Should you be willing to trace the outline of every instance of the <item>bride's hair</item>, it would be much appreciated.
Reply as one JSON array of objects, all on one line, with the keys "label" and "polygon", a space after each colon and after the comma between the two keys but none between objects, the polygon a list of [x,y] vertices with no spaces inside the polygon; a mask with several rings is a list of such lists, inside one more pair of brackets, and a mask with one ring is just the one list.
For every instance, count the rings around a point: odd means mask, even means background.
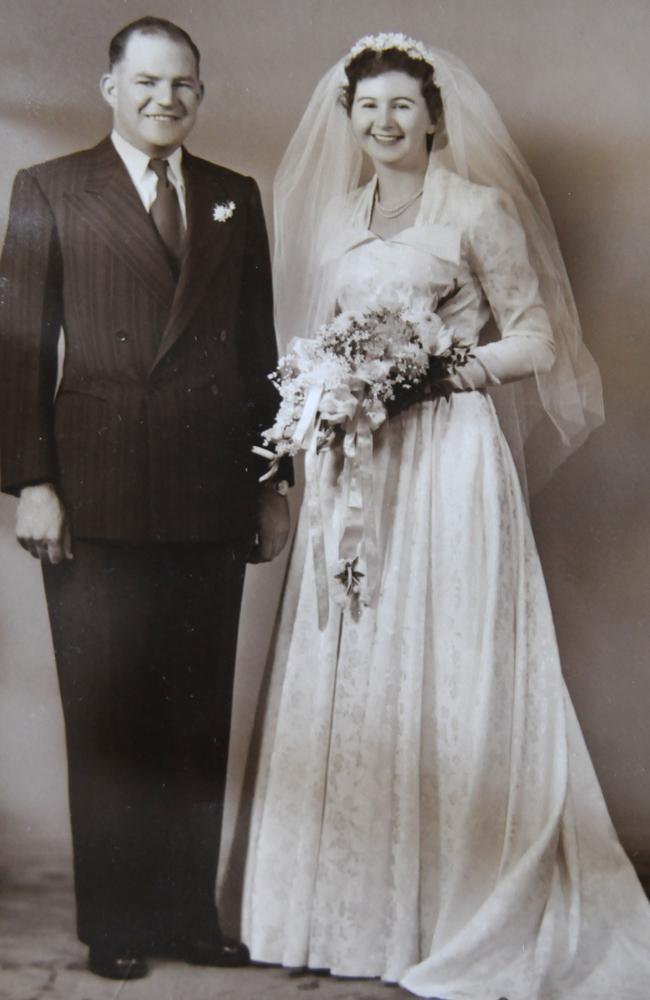
[{"label": "bride's hair", "polygon": [[[434,81],[434,71],[432,65],[424,60],[413,58],[401,49],[391,48],[378,51],[367,47],[345,65],[347,84],[341,88],[340,100],[348,115],[350,116],[357,86],[361,80],[379,76],[386,72],[401,71],[420,81],[422,95],[427,105],[432,124],[437,124],[443,112],[442,94]],[[427,136],[428,143],[433,137]]]}]

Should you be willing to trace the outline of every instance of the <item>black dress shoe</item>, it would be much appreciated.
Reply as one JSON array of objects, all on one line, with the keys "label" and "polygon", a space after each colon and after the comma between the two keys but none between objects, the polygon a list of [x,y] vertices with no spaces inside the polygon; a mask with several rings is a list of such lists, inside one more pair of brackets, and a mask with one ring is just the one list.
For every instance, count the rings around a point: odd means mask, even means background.
[{"label": "black dress shoe", "polygon": [[248,947],[244,944],[228,938],[224,938],[216,941],[199,939],[184,943],[178,950],[178,957],[190,964],[196,965],[218,967],[241,967],[250,964],[250,955]]},{"label": "black dress shoe", "polygon": [[93,973],[102,977],[120,981],[144,978],[148,975],[149,969],[145,958],[140,955],[121,953],[106,952],[100,949],[92,948],[89,951],[88,967]]}]

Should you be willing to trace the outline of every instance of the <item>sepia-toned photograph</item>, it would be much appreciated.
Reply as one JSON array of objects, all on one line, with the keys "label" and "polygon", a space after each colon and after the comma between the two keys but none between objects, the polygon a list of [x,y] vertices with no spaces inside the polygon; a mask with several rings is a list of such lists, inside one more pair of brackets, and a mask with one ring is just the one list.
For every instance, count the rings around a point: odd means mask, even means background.
[{"label": "sepia-toned photograph", "polygon": [[162,0],[0,0],[0,1000],[351,1000],[648,1000],[650,977],[650,412],[648,119],[650,4],[634,0],[196,0],[184,6]]}]

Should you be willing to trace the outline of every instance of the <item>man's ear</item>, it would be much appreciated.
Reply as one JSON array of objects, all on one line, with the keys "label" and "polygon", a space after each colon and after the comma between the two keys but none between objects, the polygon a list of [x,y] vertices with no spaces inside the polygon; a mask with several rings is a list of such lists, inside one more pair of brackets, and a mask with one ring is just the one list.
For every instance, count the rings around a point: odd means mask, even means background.
[{"label": "man's ear", "polygon": [[199,103],[201,103],[204,97],[205,93],[205,89],[204,85],[202,81],[199,81],[199,86],[198,99]]},{"label": "man's ear", "polygon": [[111,73],[105,73],[100,80],[100,90],[104,99],[111,107],[115,108],[116,98],[116,85],[114,77]]}]

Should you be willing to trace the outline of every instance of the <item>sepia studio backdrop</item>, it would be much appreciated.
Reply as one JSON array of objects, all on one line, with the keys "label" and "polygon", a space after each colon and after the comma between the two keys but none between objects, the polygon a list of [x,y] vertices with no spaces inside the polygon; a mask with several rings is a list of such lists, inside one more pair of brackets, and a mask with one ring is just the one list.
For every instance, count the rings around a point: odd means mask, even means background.
[{"label": "sepia studio backdrop", "polygon": [[[362,34],[397,29],[459,54],[489,91],[540,183],[555,220],[588,344],[603,372],[607,423],[563,466],[533,504],[533,523],[551,596],[566,679],[620,837],[642,874],[650,874],[650,724],[649,619],[650,373],[648,242],[650,228],[647,43],[650,36],[650,4],[645,0],[312,0],[203,0],[148,3],[125,0],[0,0],[2,84],[0,102],[0,227],[4,234],[11,181],[18,168],[96,143],[110,129],[110,115],[97,90],[109,37],[126,22],[149,12],[180,21],[201,47],[206,96],[189,146],[193,152],[254,176],[260,184],[270,225],[272,176],[317,80]],[[69,857],[64,737],[39,565],[18,547],[13,534],[15,500],[0,498],[0,790],[2,867],[15,877],[25,861],[46,851],[53,859]],[[249,570],[241,623],[225,835],[226,846],[232,838],[249,737],[286,560]]]}]

